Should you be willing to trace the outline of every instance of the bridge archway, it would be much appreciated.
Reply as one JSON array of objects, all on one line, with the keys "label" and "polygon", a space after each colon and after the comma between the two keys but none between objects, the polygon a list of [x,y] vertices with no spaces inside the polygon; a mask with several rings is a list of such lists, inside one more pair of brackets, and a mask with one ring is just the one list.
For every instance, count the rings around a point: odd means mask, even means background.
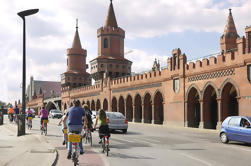
[{"label": "bridge archway", "polygon": [[147,92],[144,98],[144,123],[151,123],[152,119],[152,106],[151,95],[148,93]]},{"label": "bridge archway", "polygon": [[138,93],[135,97],[134,104],[135,102],[135,111],[134,109],[135,117],[134,115],[135,120],[133,121],[137,122],[141,122],[142,118],[142,102],[141,97]]},{"label": "bridge archway", "polygon": [[65,102],[64,107],[64,111],[68,110],[67,109],[67,106]]},{"label": "bridge archway", "polygon": [[54,109],[58,109],[55,103],[50,101],[50,102],[47,103],[45,108],[50,112],[50,110]]},{"label": "bridge archway", "polygon": [[108,103],[107,99],[104,99],[103,104],[103,109],[104,111],[108,111]]},{"label": "bridge archway", "polygon": [[89,109],[90,109],[90,101],[88,100],[86,104],[87,104]]},{"label": "bridge archway", "polygon": [[214,87],[210,85],[208,85],[205,90],[203,94],[203,106],[204,118],[203,116],[204,122],[204,128],[209,129],[216,129],[218,118],[218,108],[217,99],[217,95],[216,91]]},{"label": "bridge archway", "polygon": [[199,127],[200,119],[200,97],[198,89],[194,87],[190,88],[190,89],[188,93],[187,102],[187,117],[188,127],[193,127],[197,128]]},{"label": "bridge archway", "polygon": [[131,122],[132,122],[133,116],[133,110],[132,97],[129,95],[128,94],[126,101],[126,119]]},{"label": "bridge archway", "polygon": [[97,99],[96,106],[96,111],[100,110],[101,106],[100,105],[100,101],[101,100]]},{"label": "bridge archway", "polygon": [[119,102],[119,112],[121,112],[124,116],[125,114],[125,109],[124,98],[121,96],[120,95]]},{"label": "bridge archway", "polygon": [[163,106],[163,96],[161,92],[159,91],[155,94],[154,99],[154,124],[163,124],[164,117]]},{"label": "bridge archway", "polygon": [[222,121],[228,116],[234,116],[239,115],[239,105],[237,100],[238,96],[237,88],[231,83],[229,82],[225,84],[222,90],[221,96],[222,110],[222,114],[221,121]]},{"label": "bridge archway", "polygon": [[94,110],[95,110],[95,101],[93,99],[91,103],[91,108],[89,109]]},{"label": "bridge archway", "polygon": [[117,101],[116,97],[113,97],[112,102],[112,112],[117,112]]}]

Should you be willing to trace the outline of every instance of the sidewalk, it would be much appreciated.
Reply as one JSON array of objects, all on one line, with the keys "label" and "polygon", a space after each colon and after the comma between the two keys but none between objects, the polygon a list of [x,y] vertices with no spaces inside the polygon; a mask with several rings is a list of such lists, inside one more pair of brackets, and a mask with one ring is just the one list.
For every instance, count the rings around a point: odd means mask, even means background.
[{"label": "sidewalk", "polygon": [[57,152],[51,145],[47,143],[45,139],[38,135],[34,135],[30,134],[23,136],[17,137],[17,127],[15,124],[3,123],[5,124],[0,126],[0,165],[3,166],[49,166],[53,165],[57,158]]}]

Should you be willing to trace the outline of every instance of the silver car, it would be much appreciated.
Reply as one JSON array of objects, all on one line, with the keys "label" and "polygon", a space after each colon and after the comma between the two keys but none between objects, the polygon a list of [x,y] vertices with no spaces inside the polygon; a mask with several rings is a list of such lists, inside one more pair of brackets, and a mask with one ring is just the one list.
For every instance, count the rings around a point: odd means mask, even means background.
[{"label": "silver car", "polygon": [[[109,128],[110,131],[117,130],[122,130],[123,133],[127,133],[128,125],[128,119],[127,121],[125,117],[122,113],[118,112],[106,112],[107,118],[107,120]],[[93,124],[95,124],[96,118],[93,119]],[[97,127],[99,127],[98,125]]]}]

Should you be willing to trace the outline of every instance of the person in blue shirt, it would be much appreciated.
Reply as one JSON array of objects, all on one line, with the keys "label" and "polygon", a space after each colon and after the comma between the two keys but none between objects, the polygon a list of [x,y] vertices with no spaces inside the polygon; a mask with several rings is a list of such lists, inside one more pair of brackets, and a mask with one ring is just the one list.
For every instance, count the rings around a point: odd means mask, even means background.
[{"label": "person in blue shirt", "polygon": [[[80,106],[80,101],[76,99],[74,99],[73,104],[74,102],[74,106],[72,107],[67,111],[66,115],[63,120],[64,124],[64,128],[67,128],[67,126],[66,121],[68,117],[68,132],[68,133],[72,132],[76,132],[80,134],[83,128],[83,124],[84,124],[84,128],[86,128],[87,118],[86,118],[84,109]],[[67,159],[71,159],[72,145],[72,143],[70,142],[68,142],[68,152]],[[82,138],[81,141],[79,144],[80,150],[80,154],[83,154],[84,152],[82,142]]]},{"label": "person in blue shirt", "polygon": [[19,113],[19,107],[18,109],[17,104],[14,109],[15,113],[15,120],[17,123],[17,117]]}]

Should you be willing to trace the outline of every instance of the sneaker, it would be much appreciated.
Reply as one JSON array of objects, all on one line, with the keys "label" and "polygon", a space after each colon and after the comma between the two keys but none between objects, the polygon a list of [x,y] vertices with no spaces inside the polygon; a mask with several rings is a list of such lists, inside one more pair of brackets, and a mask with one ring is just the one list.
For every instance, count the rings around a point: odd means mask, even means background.
[{"label": "sneaker", "polygon": [[83,155],[84,153],[84,151],[80,151],[80,155]]},{"label": "sneaker", "polygon": [[65,139],[62,144],[63,145],[65,145]]},{"label": "sneaker", "polygon": [[67,159],[71,159],[71,152],[68,152]]}]

